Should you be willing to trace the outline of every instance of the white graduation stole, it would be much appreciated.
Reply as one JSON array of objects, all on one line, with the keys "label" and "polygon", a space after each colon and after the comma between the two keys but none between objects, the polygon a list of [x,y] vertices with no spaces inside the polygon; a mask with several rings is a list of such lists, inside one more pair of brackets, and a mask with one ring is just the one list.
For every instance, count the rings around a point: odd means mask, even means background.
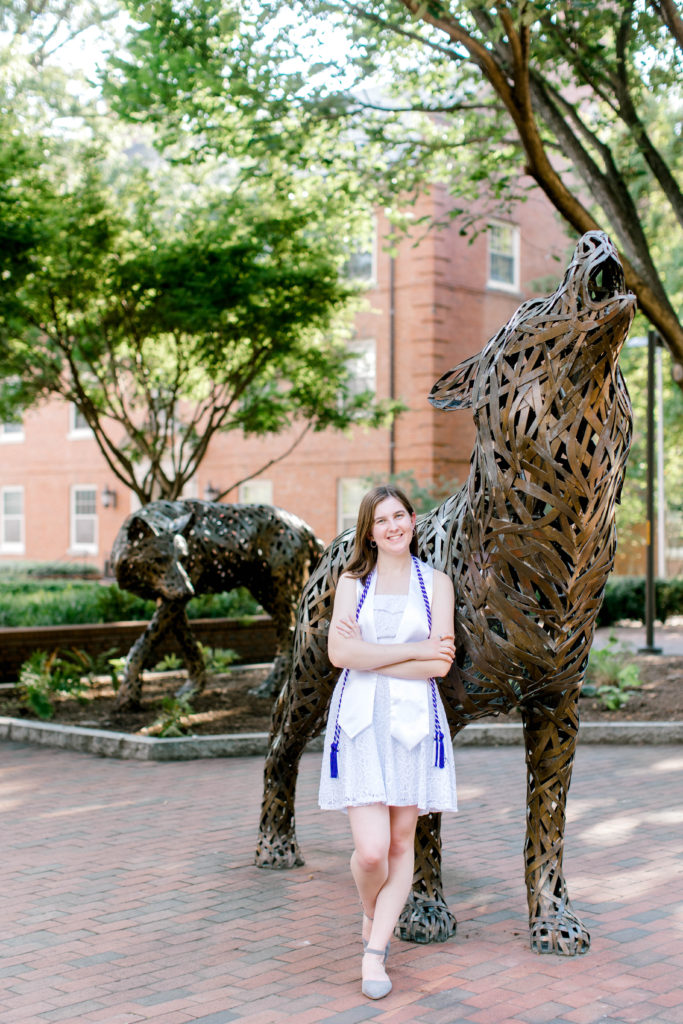
[{"label": "white graduation stole", "polygon": [[[429,681],[425,679],[399,679],[389,676],[390,708],[390,735],[407,749],[411,749],[429,735]],[[353,738],[372,724],[377,672],[349,670],[345,685],[338,718],[339,725],[349,737]],[[404,643],[426,639],[429,635],[427,613],[414,562],[412,562],[409,591],[403,615],[395,638],[390,643]],[[377,575],[375,571],[358,619],[363,639],[377,644],[374,620],[374,597]],[[424,563],[420,566],[428,598],[431,605],[433,585],[433,569]],[[358,598],[363,590],[358,580]]]}]

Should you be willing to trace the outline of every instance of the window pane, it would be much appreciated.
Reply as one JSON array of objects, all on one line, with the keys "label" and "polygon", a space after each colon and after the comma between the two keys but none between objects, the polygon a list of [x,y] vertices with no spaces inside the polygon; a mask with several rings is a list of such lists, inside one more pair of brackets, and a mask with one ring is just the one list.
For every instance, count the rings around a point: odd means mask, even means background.
[{"label": "window pane", "polygon": [[515,287],[518,279],[517,256],[518,249],[517,244],[518,230],[514,225],[496,224],[490,224],[488,228],[489,274],[489,282]]},{"label": "window pane", "polygon": [[23,423],[20,421],[2,422],[2,432],[5,434],[14,434],[23,432]]},{"label": "window pane", "polygon": [[23,513],[23,492],[20,490],[6,490],[3,495],[3,510],[5,515],[16,515],[21,516]]},{"label": "window pane", "polygon": [[78,518],[75,522],[75,541],[77,545],[94,545],[95,541],[95,523],[93,519],[84,519]]},{"label": "window pane", "polygon": [[92,489],[80,489],[75,491],[75,511],[76,515],[91,515],[95,513],[96,509],[96,493],[94,488]]},{"label": "window pane", "polygon": [[491,279],[508,283],[514,284],[514,257],[496,253],[491,253],[491,269],[490,273]]},{"label": "window pane", "polygon": [[341,479],[339,486],[339,517],[338,529],[342,531],[355,526],[361,500],[367,489],[367,483],[361,479],[351,478]]},{"label": "window pane", "polygon": [[366,391],[376,392],[376,347],[374,339],[356,340],[349,343],[348,348],[353,357],[348,360],[348,366],[351,377],[349,384],[349,390],[352,397]]},{"label": "window pane", "polygon": [[85,417],[82,413],[73,403],[71,406],[71,430],[75,432],[92,431]]},{"label": "window pane", "polygon": [[241,503],[264,504],[272,504],[273,500],[273,488],[272,481],[268,480],[255,480],[244,483],[240,488],[239,499]]},{"label": "window pane", "polygon": [[372,280],[373,274],[373,254],[371,249],[366,251],[359,251],[350,255],[344,266],[344,277],[350,280],[357,280],[368,281]]},{"label": "window pane", "polygon": [[12,519],[5,519],[3,525],[3,543],[8,544],[20,544],[22,539],[21,518],[14,518]]}]

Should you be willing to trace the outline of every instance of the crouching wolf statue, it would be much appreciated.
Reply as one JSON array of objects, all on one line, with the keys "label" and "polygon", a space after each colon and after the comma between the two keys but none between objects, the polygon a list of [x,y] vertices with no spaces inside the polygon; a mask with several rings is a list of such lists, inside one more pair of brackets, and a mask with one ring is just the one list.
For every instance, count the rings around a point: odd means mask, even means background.
[{"label": "crouching wolf statue", "polygon": [[271,616],[276,629],[276,656],[272,671],[259,692],[272,695],[282,687],[290,662],[293,624],[300,592],[323,547],[306,523],[290,513],[269,505],[228,504],[191,499],[174,501],[158,500],[131,514],[122,525],[112,549],[112,564],[119,586],[142,597],[158,600],[157,608],[149,624],[128,653],[123,679],[115,704],[117,709],[136,706],[140,701],[143,668],[151,664],[161,641],[172,632],[179,643],[189,678],[181,692],[202,692],[206,678],[204,659],[187,617],[186,605],[194,595],[223,592],[244,585]]},{"label": "crouching wolf statue", "polygon": [[[419,556],[452,577],[456,594],[456,662],[440,686],[453,735],[478,717],[519,709],[522,715],[527,767],[527,825],[524,852],[532,950],[570,955],[587,951],[590,936],[572,909],[563,872],[565,811],[578,730],[578,700],[606,581],[613,564],[616,540],[614,518],[630,442],[632,416],[628,394],[616,362],[634,315],[635,299],[626,289],[618,253],[606,235],[596,231],[581,237],[560,287],[549,297],[525,302],[483,350],[440,377],[429,398],[438,409],[472,408],[477,434],[467,482],[440,506],[417,520]],[[302,864],[294,829],[294,793],[299,759],[308,740],[322,729],[337,674],[326,657],[326,641],[336,582],[352,554],[353,531],[346,531],[326,550],[303,591],[298,613],[291,672],[274,710],[256,861],[260,867],[287,868]],[[400,937],[421,942],[447,939],[456,926],[442,894],[440,814],[419,818],[413,889],[396,929]]]}]

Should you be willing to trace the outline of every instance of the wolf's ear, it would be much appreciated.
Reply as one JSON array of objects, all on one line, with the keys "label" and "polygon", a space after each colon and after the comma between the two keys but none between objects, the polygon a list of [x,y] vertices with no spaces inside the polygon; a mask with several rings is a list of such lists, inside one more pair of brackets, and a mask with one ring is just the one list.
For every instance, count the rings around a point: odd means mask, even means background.
[{"label": "wolf's ear", "polygon": [[160,530],[152,522],[138,514],[134,514],[131,519],[126,532],[128,541],[134,544],[160,535]]},{"label": "wolf's ear", "polygon": [[472,389],[481,361],[481,353],[479,352],[445,373],[434,385],[429,396],[429,402],[437,408],[449,410],[467,408],[472,406]]},{"label": "wolf's ear", "polygon": [[169,529],[171,533],[177,536],[183,534],[194,520],[194,511],[190,511],[172,520],[169,525]]}]

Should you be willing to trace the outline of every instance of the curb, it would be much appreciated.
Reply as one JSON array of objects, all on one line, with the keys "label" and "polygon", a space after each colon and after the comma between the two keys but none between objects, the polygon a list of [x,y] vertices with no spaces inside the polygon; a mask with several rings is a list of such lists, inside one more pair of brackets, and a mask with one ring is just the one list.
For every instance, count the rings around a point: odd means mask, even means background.
[{"label": "curb", "polygon": [[[72,727],[0,716],[0,740],[52,747],[106,757],[147,761],[175,761],[205,758],[264,756],[268,749],[268,733],[229,734],[172,738],[157,738],[83,727]],[[640,722],[606,723],[589,722],[580,726],[579,744],[640,745],[662,745],[683,743],[683,722]],[[522,723],[469,724],[455,739],[454,747],[491,747],[523,744]],[[308,743],[306,751],[322,751],[323,739],[321,735]]]}]

